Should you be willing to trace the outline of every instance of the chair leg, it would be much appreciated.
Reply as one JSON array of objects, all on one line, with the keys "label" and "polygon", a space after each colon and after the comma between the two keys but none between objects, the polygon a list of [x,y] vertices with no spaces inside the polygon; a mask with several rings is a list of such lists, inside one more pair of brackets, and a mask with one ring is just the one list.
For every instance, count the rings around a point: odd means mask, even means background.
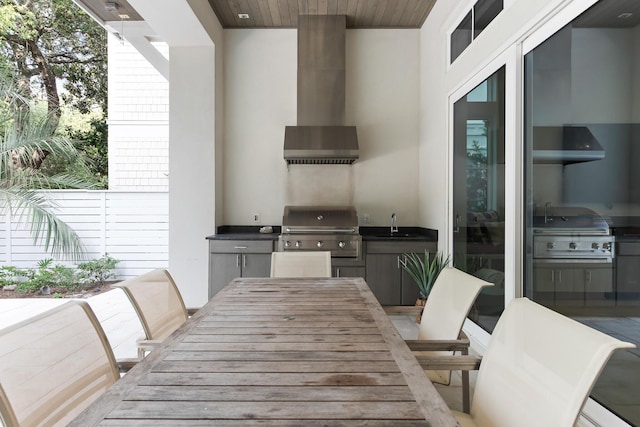
[{"label": "chair leg", "polygon": [[[461,370],[462,384],[462,398],[463,412],[469,414],[470,412],[470,393],[469,374],[469,370]],[[461,350],[461,355],[468,355],[468,349]]]},{"label": "chair leg", "polygon": [[469,371],[463,370],[461,374],[462,376],[462,396],[463,412],[468,414],[470,411],[470,400],[469,377]]}]

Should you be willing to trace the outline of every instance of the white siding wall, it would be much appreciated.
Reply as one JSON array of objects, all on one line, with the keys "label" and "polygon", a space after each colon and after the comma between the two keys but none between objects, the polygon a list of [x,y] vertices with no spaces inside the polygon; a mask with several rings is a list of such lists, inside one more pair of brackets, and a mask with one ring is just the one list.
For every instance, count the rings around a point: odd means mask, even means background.
[{"label": "white siding wall", "polygon": [[[49,199],[55,202],[57,216],[74,229],[81,238],[87,249],[89,259],[99,258],[106,253],[120,261],[115,272],[119,279],[135,276],[155,268],[168,268],[168,192],[142,192],[86,191],[67,190],[47,192]],[[27,226],[14,217],[13,222],[6,215],[0,218],[0,265],[12,265],[18,267],[35,267],[40,260],[51,257],[42,247],[34,245]],[[66,265],[74,265],[64,260],[55,260]]]},{"label": "white siding wall", "polygon": [[[168,145],[169,133],[168,114],[169,108],[168,83],[129,42],[122,42],[110,33],[108,44],[109,63],[108,68],[108,76],[109,92],[108,96],[109,152],[109,188],[113,190],[159,190],[164,191],[168,189]],[[168,47],[159,44],[157,47],[164,55],[168,55]]]}]

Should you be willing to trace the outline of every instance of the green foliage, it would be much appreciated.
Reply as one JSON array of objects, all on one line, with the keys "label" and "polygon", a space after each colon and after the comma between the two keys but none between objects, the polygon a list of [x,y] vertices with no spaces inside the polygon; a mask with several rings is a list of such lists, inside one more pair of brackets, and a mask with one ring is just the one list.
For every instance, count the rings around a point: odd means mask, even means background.
[{"label": "green foliage", "polygon": [[65,174],[81,178],[95,189],[108,189],[108,137],[106,120],[102,117],[93,117],[85,128],[81,128],[68,126],[63,130],[70,139],[83,162],[72,161],[58,156],[48,156],[42,166],[42,172],[47,175]]},{"label": "green foliage", "polygon": [[53,259],[48,258],[38,262],[38,269],[28,270],[27,274],[28,279],[17,286],[16,290],[20,292],[35,292],[39,290],[44,286],[56,289],[60,288],[65,289],[74,290],[80,287],[77,282],[75,269],[61,264],[53,264]]},{"label": "green foliage", "polygon": [[38,262],[37,268],[31,269],[21,269],[11,266],[0,266],[0,286],[17,285],[15,291],[25,293],[36,293],[43,287],[48,286],[51,290],[55,299],[61,297],[65,291],[78,291],[95,284],[104,285],[106,280],[115,276],[113,270],[119,261],[105,254],[103,257],[78,264],[76,268],[54,263],[52,258],[47,258]]},{"label": "green foliage", "polygon": [[116,276],[112,271],[120,260],[110,257],[107,253],[103,257],[78,264],[78,268],[80,271],[80,281],[83,283],[99,283],[100,285],[104,285],[106,280]]},{"label": "green foliage", "polygon": [[84,259],[84,246],[75,232],[55,215],[55,203],[44,195],[33,190],[47,188],[87,188],[83,181],[77,177],[64,174],[49,176],[43,174],[33,157],[40,153],[46,153],[81,163],[81,158],[72,143],[66,138],[52,134],[51,120],[47,114],[33,114],[25,100],[17,89],[15,84],[0,75],[0,214],[8,213],[30,230],[35,244],[40,244],[54,256],[65,255],[74,260]]},{"label": "green foliage", "polygon": [[[68,104],[84,112],[88,111],[97,104],[106,113],[107,99],[107,39],[105,30],[70,0],[0,0],[0,53],[12,70],[13,75],[22,80],[32,82],[31,89],[47,93],[45,99],[57,98],[53,101],[57,106],[60,97]],[[64,93],[59,97],[57,87],[47,87],[46,80],[52,76],[58,82],[62,82],[64,86]],[[41,96],[41,92],[33,95]]]},{"label": "green foliage", "polygon": [[27,276],[27,272],[23,270],[17,268],[13,266],[2,266],[0,269],[0,285],[1,287],[17,284],[22,281],[26,280]]},{"label": "green foliage", "polygon": [[403,269],[411,276],[418,286],[421,298],[426,299],[428,296],[436,280],[440,273],[449,263],[449,256],[445,257],[443,253],[439,252],[431,259],[429,252],[425,250],[424,259],[415,253],[411,253],[405,254],[404,258],[400,261]]}]

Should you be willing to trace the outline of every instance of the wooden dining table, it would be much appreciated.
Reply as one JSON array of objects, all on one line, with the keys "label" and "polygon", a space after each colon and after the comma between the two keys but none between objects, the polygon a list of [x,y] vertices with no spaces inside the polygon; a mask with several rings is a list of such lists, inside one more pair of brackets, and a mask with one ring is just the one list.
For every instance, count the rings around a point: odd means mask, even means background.
[{"label": "wooden dining table", "polygon": [[218,293],[190,319],[81,414],[71,425],[80,426],[165,426],[214,425],[237,426],[262,425],[293,426],[363,425],[410,426],[456,426],[457,422],[365,282],[362,278],[322,278],[310,279],[276,278],[237,278]]}]

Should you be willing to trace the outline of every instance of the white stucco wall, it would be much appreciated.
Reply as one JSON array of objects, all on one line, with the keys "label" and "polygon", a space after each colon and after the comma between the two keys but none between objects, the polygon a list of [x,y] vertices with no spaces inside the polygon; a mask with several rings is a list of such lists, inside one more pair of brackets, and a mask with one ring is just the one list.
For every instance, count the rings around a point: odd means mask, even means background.
[{"label": "white stucco wall", "polygon": [[360,159],[352,166],[293,165],[288,171],[283,158],[284,127],[296,124],[296,103],[297,41],[296,30],[225,30],[225,136],[223,224],[252,224],[253,213],[261,213],[261,224],[281,225],[283,208],[287,204],[323,203],[340,204],[354,204],[361,217],[366,213],[371,217],[370,225],[387,225],[392,212],[397,212],[399,225],[415,225],[418,219],[417,191],[418,185],[418,162],[419,30],[346,30],[346,124],[357,126],[360,148]]}]

